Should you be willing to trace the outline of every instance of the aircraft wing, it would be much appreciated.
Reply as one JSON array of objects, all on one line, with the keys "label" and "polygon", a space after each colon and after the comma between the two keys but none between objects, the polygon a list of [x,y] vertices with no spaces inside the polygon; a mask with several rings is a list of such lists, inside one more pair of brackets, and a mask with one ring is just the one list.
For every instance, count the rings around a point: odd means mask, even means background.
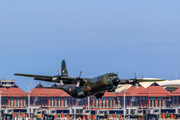
[{"label": "aircraft wing", "polygon": [[167,79],[163,79],[153,78],[137,78],[137,81],[140,82],[156,82],[165,81]]},{"label": "aircraft wing", "polygon": [[167,80],[165,79],[150,78],[134,78],[132,79],[120,79],[119,85],[120,84],[133,84],[143,82],[158,82]]},{"label": "aircraft wing", "polygon": [[55,76],[49,76],[39,75],[27,74],[15,73],[17,74],[13,74],[18,76],[31,77],[35,79],[33,80],[39,80],[49,82],[55,82],[60,83],[61,81],[65,84],[77,84],[75,83],[80,82],[80,84],[83,84],[87,81],[83,78],[69,77]]},{"label": "aircraft wing", "polygon": [[49,78],[53,78],[55,76],[49,76],[39,75],[27,74],[23,74],[17,73],[13,75],[28,77],[33,77],[31,78],[40,77]]}]

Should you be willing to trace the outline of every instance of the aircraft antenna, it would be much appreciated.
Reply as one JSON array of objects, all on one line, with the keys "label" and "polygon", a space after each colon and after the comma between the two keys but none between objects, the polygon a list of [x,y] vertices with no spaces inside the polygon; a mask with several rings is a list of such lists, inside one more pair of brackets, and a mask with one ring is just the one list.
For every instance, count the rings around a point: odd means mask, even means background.
[{"label": "aircraft antenna", "polygon": [[136,73],[138,77],[138,64],[137,66],[137,70]]},{"label": "aircraft antenna", "polygon": [[177,80],[177,69],[176,67],[175,76]]},{"label": "aircraft antenna", "polygon": [[136,80],[136,72],[134,72],[135,78]]},{"label": "aircraft antenna", "polygon": [[59,75],[59,71],[57,67],[56,71],[57,69],[58,77]]},{"label": "aircraft antenna", "polygon": [[82,71],[80,71],[79,79],[81,77]]},{"label": "aircraft antenna", "polygon": [[125,120],[126,110],[125,103],[126,97],[125,99],[126,95],[125,97],[125,90],[124,93],[124,112],[123,110],[124,116],[124,120]]}]

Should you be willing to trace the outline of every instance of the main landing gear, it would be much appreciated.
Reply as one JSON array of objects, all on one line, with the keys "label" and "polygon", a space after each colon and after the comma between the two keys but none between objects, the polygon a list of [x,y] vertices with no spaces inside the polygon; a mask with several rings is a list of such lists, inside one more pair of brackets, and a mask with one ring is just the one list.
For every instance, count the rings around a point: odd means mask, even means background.
[{"label": "main landing gear", "polygon": [[102,96],[105,94],[103,93],[98,93],[100,94],[96,94],[95,96],[97,99],[102,98]]}]

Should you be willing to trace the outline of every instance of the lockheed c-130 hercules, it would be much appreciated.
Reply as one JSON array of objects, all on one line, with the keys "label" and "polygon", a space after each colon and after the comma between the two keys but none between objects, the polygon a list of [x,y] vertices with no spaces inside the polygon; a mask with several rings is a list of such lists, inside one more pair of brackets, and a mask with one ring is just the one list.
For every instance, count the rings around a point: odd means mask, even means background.
[{"label": "lockheed c-130 hercules", "polygon": [[[20,76],[31,77],[35,79],[33,80],[38,80],[42,81],[59,83],[61,84],[56,87],[44,87],[42,88],[55,89],[61,89],[63,90],[71,96],[77,98],[82,98],[94,95],[97,99],[102,97],[103,96],[105,92],[114,92],[118,85],[123,84],[135,84],[140,82],[144,82],[145,81],[141,78],[136,78],[136,74],[134,79],[119,79],[118,75],[114,73],[108,73],[97,77],[91,78],[81,78],[81,73],[83,72],[80,72],[80,76],[78,77],[69,77],[66,65],[65,60],[62,61],[61,71],[61,75],[51,76],[37,75],[27,74],[23,74],[17,73],[13,75],[17,75]],[[154,80],[149,80],[152,81],[165,81],[162,79],[156,79]]]}]

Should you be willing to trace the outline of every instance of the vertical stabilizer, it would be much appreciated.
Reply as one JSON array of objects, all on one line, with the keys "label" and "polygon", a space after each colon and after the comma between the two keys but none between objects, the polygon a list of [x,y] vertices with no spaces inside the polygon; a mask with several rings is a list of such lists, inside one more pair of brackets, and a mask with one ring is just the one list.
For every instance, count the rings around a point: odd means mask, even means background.
[{"label": "vertical stabilizer", "polygon": [[65,60],[62,61],[61,70],[61,76],[68,77],[68,73],[66,65]]}]

